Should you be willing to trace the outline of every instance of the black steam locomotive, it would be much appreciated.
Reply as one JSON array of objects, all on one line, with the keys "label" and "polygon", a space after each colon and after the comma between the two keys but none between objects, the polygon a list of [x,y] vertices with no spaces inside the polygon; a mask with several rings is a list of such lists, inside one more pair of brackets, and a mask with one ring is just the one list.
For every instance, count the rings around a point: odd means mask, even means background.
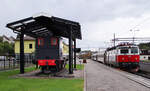
[{"label": "black steam locomotive", "polygon": [[57,72],[64,68],[65,66],[65,61],[66,61],[63,55],[63,47],[62,38],[60,37],[49,36],[45,37],[40,37],[36,39],[36,59],[38,66],[40,66],[42,70],[43,73],[46,69],[47,70],[54,72]]}]

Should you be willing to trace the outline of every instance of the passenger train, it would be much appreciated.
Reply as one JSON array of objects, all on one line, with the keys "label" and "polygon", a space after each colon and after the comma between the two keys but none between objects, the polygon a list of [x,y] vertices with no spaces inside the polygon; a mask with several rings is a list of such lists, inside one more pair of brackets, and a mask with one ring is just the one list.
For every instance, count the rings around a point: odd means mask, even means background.
[{"label": "passenger train", "polygon": [[95,57],[96,57],[98,61],[100,61],[105,64],[110,65],[112,65],[120,68],[124,68],[126,69],[138,71],[139,69],[140,54],[139,47],[136,45],[128,43],[123,43],[121,44],[120,44],[114,47],[108,48],[106,50],[104,54],[104,60],[100,60],[98,59],[98,55],[94,56]]}]

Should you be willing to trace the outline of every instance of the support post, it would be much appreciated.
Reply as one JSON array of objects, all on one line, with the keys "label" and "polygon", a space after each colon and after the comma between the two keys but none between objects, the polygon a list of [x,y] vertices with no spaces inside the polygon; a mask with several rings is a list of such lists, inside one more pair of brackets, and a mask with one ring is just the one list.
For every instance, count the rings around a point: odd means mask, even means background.
[{"label": "support post", "polygon": [[74,39],[74,69],[76,69],[76,39]]},{"label": "support post", "polygon": [[24,32],[21,32],[20,37],[20,74],[23,74],[24,72]]},{"label": "support post", "polygon": [[114,48],[115,46],[115,32],[114,34]]},{"label": "support post", "polygon": [[133,35],[133,45],[134,43],[134,39],[135,39]]},{"label": "support post", "polygon": [[72,43],[72,26],[70,26],[69,41],[69,74],[73,74],[73,56]]}]

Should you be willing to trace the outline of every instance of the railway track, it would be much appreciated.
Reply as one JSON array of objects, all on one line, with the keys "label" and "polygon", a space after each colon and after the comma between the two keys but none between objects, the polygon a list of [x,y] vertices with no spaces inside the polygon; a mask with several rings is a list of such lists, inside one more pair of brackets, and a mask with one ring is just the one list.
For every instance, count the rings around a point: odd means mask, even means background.
[{"label": "railway track", "polygon": [[62,74],[66,73],[67,70],[65,69],[63,69],[58,72],[52,72],[48,71],[44,73],[43,73],[40,71],[35,74],[36,76],[43,77],[63,77]]},{"label": "railway track", "polygon": [[129,72],[139,76],[143,76],[142,77],[150,79],[150,73],[148,72],[143,71],[139,70],[141,71],[135,73],[131,72]]}]

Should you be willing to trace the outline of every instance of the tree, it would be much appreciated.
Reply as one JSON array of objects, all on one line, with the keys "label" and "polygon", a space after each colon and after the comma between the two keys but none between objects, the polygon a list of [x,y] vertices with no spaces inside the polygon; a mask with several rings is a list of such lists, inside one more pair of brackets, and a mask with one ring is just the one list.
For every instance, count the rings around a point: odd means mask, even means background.
[{"label": "tree", "polygon": [[0,54],[1,56],[4,52],[4,45],[1,41],[0,43]]},{"label": "tree", "polygon": [[7,42],[0,42],[0,55],[13,54],[14,54],[14,44],[10,44]]},{"label": "tree", "polygon": [[3,37],[0,36],[0,42],[3,42]]},{"label": "tree", "polygon": [[141,43],[138,45],[140,49],[143,49],[150,50],[150,42],[148,43]]}]

